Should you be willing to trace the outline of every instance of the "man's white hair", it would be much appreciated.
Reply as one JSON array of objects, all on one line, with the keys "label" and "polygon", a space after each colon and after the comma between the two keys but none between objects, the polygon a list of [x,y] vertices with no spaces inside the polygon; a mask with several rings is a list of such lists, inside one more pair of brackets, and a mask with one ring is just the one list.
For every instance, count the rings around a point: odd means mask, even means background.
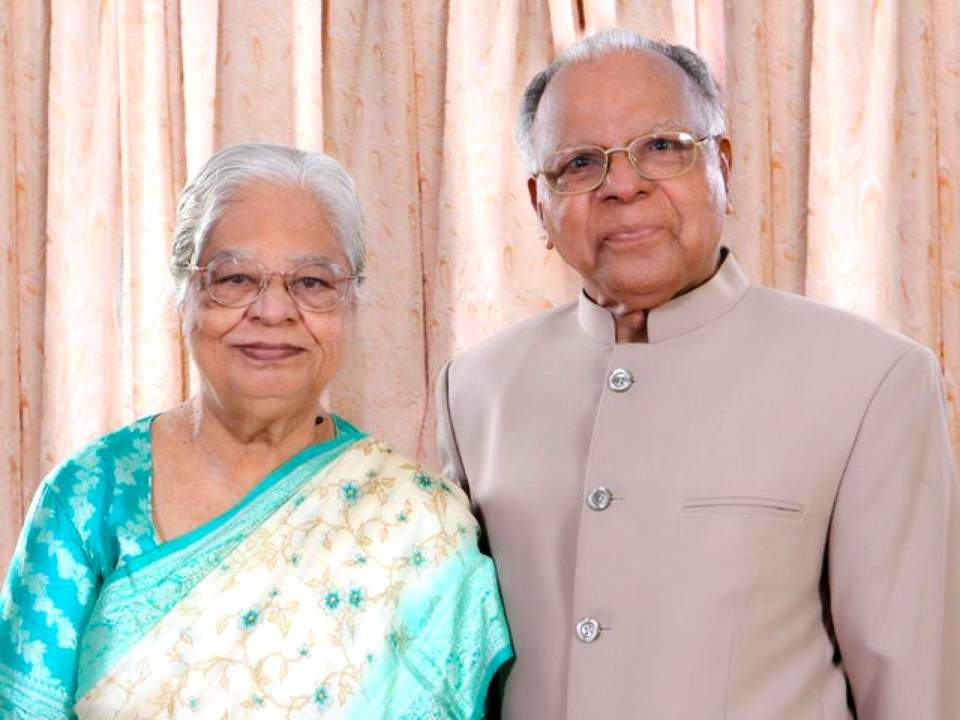
[{"label": "man's white hair", "polygon": [[[210,158],[195,177],[181,192],[178,204],[171,265],[177,304],[181,308],[186,297],[191,267],[197,264],[213,228],[222,215],[225,206],[242,188],[262,183],[283,187],[301,188],[309,192],[325,213],[336,238],[348,260],[350,273],[362,277],[365,264],[365,233],[363,216],[355,185],[346,170],[333,158],[318,152],[308,152],[286,146],[266,144],[241,144],[224,149]],[[350,286],[356,289],[360,279]]]},{"label": "man's white hair", "polygon": [[540,168],[534,145],[534,128],[538,107],[549,82],[563,67],[611,54],[625,52],[654,51],[676,63],[694,83],[702,98],[708,121],[706,132],[712,135],[725,134],[725,120],[723,99],[706,63],[699,54],[683,46],[660,43],[624,29],[610,29],[590,36],[571,46],[557,57],[547,68],[536,75],[527,86],[523,94],[518,120],[517,139],[525,167],[530,174],[535,174]]}]

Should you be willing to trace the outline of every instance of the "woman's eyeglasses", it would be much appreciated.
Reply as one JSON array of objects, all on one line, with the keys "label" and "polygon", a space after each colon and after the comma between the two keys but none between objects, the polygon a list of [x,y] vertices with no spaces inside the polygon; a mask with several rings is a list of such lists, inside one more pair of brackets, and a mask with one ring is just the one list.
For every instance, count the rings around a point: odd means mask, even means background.
[{"label": "woman's eyeglasses", "polygon": [[230,257],[216,259],[203,266],[190,266],[186,269],[199,274],[201,286],[215,302],[226,307],[237,308],[249,306],[261,297],[274,276],[280,277],[294,303],[302,310],[309,312],[328,312],[337,307],[348,294],[351,283],[358,279],[358,275],[351,275],[335,264],[313,261],[302,264],[289,271],[272,271],[257,261]]}]

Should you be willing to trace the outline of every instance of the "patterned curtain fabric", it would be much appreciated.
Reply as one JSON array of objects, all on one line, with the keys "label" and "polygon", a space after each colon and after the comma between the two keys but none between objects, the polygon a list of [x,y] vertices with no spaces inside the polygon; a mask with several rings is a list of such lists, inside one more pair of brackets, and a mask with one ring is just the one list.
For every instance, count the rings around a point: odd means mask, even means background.
[{"label": "patterned curtain fabric", "polygon": [[726,236],[754,281],[849,308],[931,346],[944,364],[954,443],[960,449],[960,33],[960,0],[911,0],[840,3],[830,0],[513,0],[508,2],[256,0],[0,0],[0,348],[0,572],[5,569],[26,507],[43,472],[102,432],[182,401],[194,383],[172,309],[167,269],[177,190],[214,150],[240,141],[273,141],[326,151],[344,162],[357,180],[368,216],[370,270],[350,363],[329,393],[332,406],[357,424],[429,462],[434,459],[432,399],[434,375],[450,355],[504,327],[573,297],[578,280],[544,244],[527,196],[513,137],[515,107],[531,75],[583,34],[616,24],[700,49],[725,87],[734,148],[733,203]]}]

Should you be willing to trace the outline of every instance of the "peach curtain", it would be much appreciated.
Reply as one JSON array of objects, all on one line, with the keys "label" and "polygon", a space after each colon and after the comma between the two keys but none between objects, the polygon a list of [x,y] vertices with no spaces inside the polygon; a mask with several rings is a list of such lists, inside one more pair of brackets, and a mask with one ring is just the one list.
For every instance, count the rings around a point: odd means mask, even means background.
[{"label": "peach curtain", "polygon": [[140,416],[174,405],[190,393],[191,378],[168,297],[167,265],[176,191],[213,151],[230,143],[254,140],[290,143],[331,153],[347,164],[362,190],[370,231],[370,279],[350,363],[331,391],[332,407],[407,451],[433,461],[432,379],[450,355],[503,327],[572,297],[578,282],[555,254],[548,253],[528,203],[513,138],[515,108],[521,89],[534,72],[583,34],[616,24],[701,49],[726,88],[735,152],[733,202],[726,235],[754,280],[846,307],[930,345],[944,362],[954,442],[960,448],[960,187],[960,0],[802,0],[522,0],[494,2],[319,0],[0,0],[0,333],[0,572],[6,567],[26,507],[43,473],[91,438]]}]

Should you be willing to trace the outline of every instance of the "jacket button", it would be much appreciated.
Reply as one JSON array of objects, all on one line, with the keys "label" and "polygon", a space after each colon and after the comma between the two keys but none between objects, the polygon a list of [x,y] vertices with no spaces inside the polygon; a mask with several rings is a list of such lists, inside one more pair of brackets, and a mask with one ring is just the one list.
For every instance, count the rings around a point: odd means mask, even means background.
[{"label": "jacket button", "polygon": [[635,381],[632,375],[628,370],[622,368],[618,368],[611,373],[608,379],[608,385],[611,390],[618,393],[627,391]]},{"label": "jacket button", "polygon": [[613,496],[610,490],[601,486],[593,489],[587,494],[586,501],[587,506],[592,510],[597,511],[602,511],[606,509],[610,506]]},{"label": "jacket button", "polygon": [[585,643],[592,643],[599,637],[601,630],[599,622],[595,618],[586,617],[577,622],[575,631],[577,639]]}]

